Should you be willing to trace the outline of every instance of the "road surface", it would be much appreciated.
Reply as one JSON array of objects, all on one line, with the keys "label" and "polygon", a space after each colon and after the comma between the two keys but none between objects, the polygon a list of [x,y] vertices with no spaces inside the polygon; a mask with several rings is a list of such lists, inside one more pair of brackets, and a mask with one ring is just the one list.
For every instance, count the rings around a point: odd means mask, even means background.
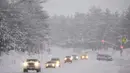
[{"label": "road surface", "polygon": [[[123,57],[121,60],[119,57],[115,58],[114,56],[115,60],[110,62],[102,61],[97,61],[96,58],[96,54],[92,52],[90,53],[89,54],[89,60],[83,60],[75,61],[71,64],[65,64],[64,65],[63,60],[66,55],[72,55],[73,51],[71,49],[63,50],[57,47],[57,48],[55,47],[51,55],[51,57],[59,57],[61,58],[61,62],[62,62],[61,68],[51,69],[45,69],[44,66],[45,66],[44,64],[48,59],[49,61],[48,57],[50,57],[46,54],[41,55],[42,59],[41,66],[42,64],[42,72],[40,73],[126,73],[122,71],[124,71],[123,66],[125,66],[124,64],[122,65],[121,66],[122,62],[125,63]],[[16,53],[12,52],[14,53],[12,53],[8,56],[9,55],[6,55],[2,57],[1,56],[2,61],[1,63],[0,70],[1,72],[0,73],[22,73],[22,62],[27,58],[38,57],[38,55],[34,55],[30,57],[31,56],[23,55]]]}]

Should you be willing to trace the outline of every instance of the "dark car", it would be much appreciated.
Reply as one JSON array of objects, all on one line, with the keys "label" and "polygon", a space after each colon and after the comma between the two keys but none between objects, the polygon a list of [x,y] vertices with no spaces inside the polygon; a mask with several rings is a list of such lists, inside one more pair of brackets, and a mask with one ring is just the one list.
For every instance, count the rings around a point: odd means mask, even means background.
[{"label": "dark car", "polygon": [[79,59],[78,55],[72,55],[73,59],[74,60],[78,60]]},{"label": "dark car", "polygon": [[66,56],[64,59],[64,63],[72,63],[73,57],[71,56]]},{"label": "dark car", "polygon": [[41,70],[40,61],[36,59],[27,59],[23,64],[23,72],[28,72],[28,70],[36,70],[38,72],[42,71]]},{"label": "dark car", "polygon": [[112,61],[113,59],[110,55],[104,54],[97,54],[97,60],[101,61],[100,60]]}]

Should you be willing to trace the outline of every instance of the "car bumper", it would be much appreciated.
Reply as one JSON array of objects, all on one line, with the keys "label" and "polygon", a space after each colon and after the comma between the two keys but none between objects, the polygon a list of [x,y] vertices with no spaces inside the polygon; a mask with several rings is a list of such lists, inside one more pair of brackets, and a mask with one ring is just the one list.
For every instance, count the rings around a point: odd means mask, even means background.
[{"label": "car bumper", "polygon": [[66,60],[63,62],[72,62],[72,60]]},{"label": "car bumper", "polygon": [[46,66],[46,68],[55,68],[55,66],[53,66],[49,65],[51,66]]},{"label": "car bumper", "polygon": [[24,67],[24,69],[31,70],[37,70],[41,68],[39,67],[34,67],[36,66],[32,67],[28,66],[29,67]]},{"label": "car bumper", "polygon": [[89,59],[87,58],[80,58],[83,59]]}]

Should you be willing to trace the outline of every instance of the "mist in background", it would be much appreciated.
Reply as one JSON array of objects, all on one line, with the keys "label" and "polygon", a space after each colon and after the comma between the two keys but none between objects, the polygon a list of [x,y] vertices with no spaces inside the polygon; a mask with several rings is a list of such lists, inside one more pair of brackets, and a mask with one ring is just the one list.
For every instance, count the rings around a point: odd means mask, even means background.
[{"label": "mist in background", "polygon": [[130,0],[47,0],[49,1],[45,4],[42,5],[46,8],[43,9],[47,10],[50,15],[55,15],[53,14],[62,15],[70,15],[76,13],[74,12],[79,12],[84,13],[88,12],[88,10],[91,6],[96,5],[94,6],[98,6],[102,9],[104,9],[108,8],[113,12],[117,11],[121,12],[126,9],[129,5],[130,4]]}]

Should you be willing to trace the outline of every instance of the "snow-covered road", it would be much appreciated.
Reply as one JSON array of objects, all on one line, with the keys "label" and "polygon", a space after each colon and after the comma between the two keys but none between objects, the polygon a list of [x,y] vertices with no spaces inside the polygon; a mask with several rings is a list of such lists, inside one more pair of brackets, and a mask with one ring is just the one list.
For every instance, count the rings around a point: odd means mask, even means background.
[{"label": "snow-covered road", "polygon": [[66,64],[61,67],[62,68],[54,69],[50,69],[49,71],[49,69],[42,71],[45,73],[111,73],[109,72],[114,73],[118,73],[119,67],[120,66],[114,66],[113,62],[101,62],[97,61],[93,60],[95,61],[89,60],[84,60],[82,61],[78,61],[71,64]]},{"label": "snow-covered road", "polygon": [[[89,54],[89,60],[83,60],[75,61],[71,64],[64,64],[63,62],[63,58],[67,55],[72,55],[73,53],[72,49],[63,50],[63,49],[57,47],[53,47],[53,48],[52,52],[51,57],[60,57],[61,59],[62,64],[61,68],[51,69],[46,69],[44,68],[44,64],[48,59],[49,61],[49,56],[46,54],[41,55],[41,57],[39,55],[35,55],[31,57],[34,58],[32,57],[37,58],[39,58],[42,62],[41,61],[42,65],[41,63],[42,67],[42,72],[40,73],[119,73],[119,72],[122,67],[120,64],[121,59],[118,58],[120,57],[115,58],[114,56],[115,60],[110,62],[102,61],[98,61],[96,60],[96,56],[95,56],[96,54],[92,52],[90,53]],[[24,55],[18,54],[13,52],[10,56],[6,56],[6,55],[2,57],[1,56],[2,62],[0,68],[0,73],[22,73],[22,62],[27,58],[32,58],[26,55]],[[14,59],[15,61],[15,62],[13,61]],[[42,57],[42,59],[40,58]]]}]

